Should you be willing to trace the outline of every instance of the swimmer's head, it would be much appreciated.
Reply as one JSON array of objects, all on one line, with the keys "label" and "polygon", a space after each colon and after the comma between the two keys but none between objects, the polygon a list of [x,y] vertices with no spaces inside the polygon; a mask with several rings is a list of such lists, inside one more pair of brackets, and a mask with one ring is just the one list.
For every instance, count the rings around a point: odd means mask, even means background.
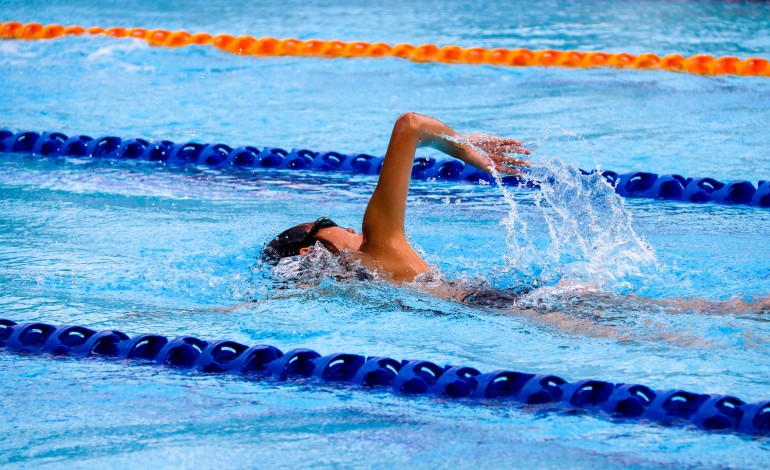
[{"label": "swimmer's head", "polygon": [[328,218],[322,217],[313,222],[299,224],[281,233],[270,242],[264,249],[262,253],[262,261],[275,265],[283,258],[306,254],[311,246],[318,242],[322,244],[327,250],[334,254],[340,254],[344,249],[359,250],[363,241],[363,235],[355,233],[353,229],[339,227],[335,222]]}]

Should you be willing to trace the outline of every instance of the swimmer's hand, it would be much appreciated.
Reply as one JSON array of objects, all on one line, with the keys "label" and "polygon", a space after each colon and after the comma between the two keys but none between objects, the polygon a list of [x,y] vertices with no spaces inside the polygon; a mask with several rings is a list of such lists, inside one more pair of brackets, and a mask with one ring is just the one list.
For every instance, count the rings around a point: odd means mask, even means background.
[{"label": "swimmer's hand", "polygon": [[486,172],[491,173],[493,168],[499,173],[511,175],[523,175],[521,168],[529,167],[529,162],[523,159],[511,157],[510,154],[530,155],[530,150],[523,146],[522,142],[518,140],[482,134],[472,134],[470,135],[458,135],[451,139],[461,146],[462,150],[457,156],[460,160]]},{"label": "swimmer's hand", "polygon": [[[485,172],[492,173],[493,169],[503,174],[514,175],[523,175],[521,168],[529,167],[529,163],[525,159],[515,158],[510,154],[529,155],[531,151],[518,140],[482,134],[471,134],[463,135],[459,134],[443,123],[433,118],[415,113],[406,113],[400,117],[396,124],[396,130],[404,127],[407,131],[404,137],[399,134],[397,141],[408,141],[408,137],[414,137],[418,138],[417,147],[432,147]],[[409,164],[413,160],[414,154],[413,149],[409,154]]]}]

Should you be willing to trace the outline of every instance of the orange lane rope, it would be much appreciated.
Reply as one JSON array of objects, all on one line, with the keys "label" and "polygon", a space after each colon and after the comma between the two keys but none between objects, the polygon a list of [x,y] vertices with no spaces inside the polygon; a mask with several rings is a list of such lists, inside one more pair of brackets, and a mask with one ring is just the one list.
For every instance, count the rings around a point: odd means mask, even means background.
[{"label": "orange lane rope", "polygon": [[770,76],[770,62],[763,58],[714,57],[709,55],[695,55],[687,58],[675,53],[661,57],[652,53],[639,54],[548,50],[466,48],[450,45],[440,47],[433,44],[414,45],[401,43],[393,46],[382,42],[371,43],[358,41],[279,39],[270,37],[256,38],[245,35],[236,37],[228,34],[213,35],[206,33],[175,32],[159,29],[127,28],[115,27],[111,28],[52,25],[33,23],[6,22],[0,24],[0,39],[17,39],[32,40],[51,39],[67,35],[100,34],[118,38],[126,37],[141,39],[154,46],[175,47],[210,44],[220,49],[237,55],[337,57],[395,57],[420,62],[432,62],[493,65],[504,66],[553,66],[579,68],[606,67],[641,69],[652,69],[708,75]]}]

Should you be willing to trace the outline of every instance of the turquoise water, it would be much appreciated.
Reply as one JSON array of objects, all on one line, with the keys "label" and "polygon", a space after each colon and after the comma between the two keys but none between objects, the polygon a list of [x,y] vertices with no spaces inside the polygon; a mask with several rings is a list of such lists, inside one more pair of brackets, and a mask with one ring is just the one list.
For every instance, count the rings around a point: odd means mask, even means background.
[{"label": "turquoise water", "polygon": [[[405,110],[435,115],[462,132],[481,131],[523,138],[535,149],[535,165],[565,182],[538,193],[477,186],[414,182],[407,217],[412,242],[449,278],[482,279],[500,288],[537,278],[546,283],[526,298],[536,311],[473,307],[430,297],[415,289],[321,279],[314,287],[276,292],[267,269],[253,261],[263,242],[287,226],[325,214],[348,226],[358,223],[376,181],[362,176],[265,173],[238,175],[191,169],[180,171],[122,162],[0,157],[0,316],[20,321],[43,321],[168,335],[185,334],[291,347],[426,359],[434,362],[557,374],[571,380],[590,377],[702,392],[734,394],[750,402],[770,398],[766,364],[770,356],[767,313],[718,304],[770,294],[770,212],[764,209],[607,198],[603,186],[569,176],[569,164],[622,171],[645,170],[748,180],[770,179],[766,124],[770,119],[770,82],[762,78],[708,77],[650,72],[447,66],[394,60],[331,60],[235,57],[210,48],[158,49],[137,41],[92,37],[39,42],[0,42],[0,127],[139,137],[383,153],[393,120]],[[466,405],[302,383],[253,382],[108,362],[55,360],[1,353],[0,364],[0,463],[18,466],[130,466],[162,461],[169,465],[326,466],[457,466],[766,467],[767,440],[509,407]],[[307,38],[640,52],[768,56],[770,6],[736,2],[550,2],[390,3],[321,3],[309,9],[294,1],[251,5],[135,2],[103,4],[0,2],[3,19],[108,26],[133,26]],[[630,294],[660,302],[673,298],[702,299],[702,304],[676,309],[625,297]],[[585,297],[555,285],[557,281],[600,286],[602,295]],[[569,190],[579,186],[586,190],[576,199]]]}]

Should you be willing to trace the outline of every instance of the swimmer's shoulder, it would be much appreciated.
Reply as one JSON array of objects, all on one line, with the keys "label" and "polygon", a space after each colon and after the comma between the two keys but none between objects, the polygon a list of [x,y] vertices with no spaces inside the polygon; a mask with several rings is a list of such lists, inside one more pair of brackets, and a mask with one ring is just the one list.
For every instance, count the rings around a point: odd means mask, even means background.
[{"label": "swimmer's shoulder", "polygon": [[371,246],[364,245],[357,255],[363,265],[369,269],[374,270],[382,274],[392,282],[399,284],[406,282],[411,282],[418,276],[430,271],[430,267],[412,248],[407,242],[405,245],[399,244],[387,247]]}]

